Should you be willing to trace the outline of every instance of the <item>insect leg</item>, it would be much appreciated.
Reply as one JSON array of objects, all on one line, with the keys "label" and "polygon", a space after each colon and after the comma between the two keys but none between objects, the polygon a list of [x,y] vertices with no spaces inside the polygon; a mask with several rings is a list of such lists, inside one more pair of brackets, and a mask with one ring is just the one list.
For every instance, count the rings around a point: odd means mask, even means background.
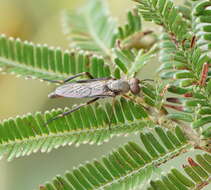
[{"label": "insect leg", "polygon": [[84,75],[91,79],[95,78],[88,72],[81,72],[83,73],[79,73],[73,76],[69,77],[62,82],[65,83],[73,79]]},{"label": "insect leg", "polygon": [[62,113],[54,117],[49,120],[48,120],[46,124],[48,124],[53,121],[63,117],[75,111],[76,111],[82,107],[90,104],[93,103],[99,99],[101,98],[95,98],[85,103],[81,104],[74,108],[68,111]]},{"label": "insect leg", "polygon": [[125,94],[122,95],[122,96],[127,99],[128,99],[133,102],[134,102],[134,99],[131,97]]},{"label": "insect leg", "polygon": [[[140,101],[140,103],[136,102],[136,100],[129,96],[125,94],[121,96],[123,96],[123,97],[133,102],[135,102],[139,104],[141,103]],[[143,104],[142,107],[143,107],[147,110],[149,109],[145,106]]]},{"label": "insect leg", "polygon": [[68,79],[60,80],[56,80],[42,79],[49,82],[63,84],[75,78],[85,75],[89,78],[91,79],[95,78],[88,72],[81,72],[83,73],[79,73],[70,77],[66,78]]}]

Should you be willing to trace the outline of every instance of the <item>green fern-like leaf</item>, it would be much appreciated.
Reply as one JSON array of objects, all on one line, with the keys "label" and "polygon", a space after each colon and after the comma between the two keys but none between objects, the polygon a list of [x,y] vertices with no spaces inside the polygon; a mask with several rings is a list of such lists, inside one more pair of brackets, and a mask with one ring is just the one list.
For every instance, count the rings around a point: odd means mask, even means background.
[{"label": "green fern-like leaf", "polygon": [[[144,0],[144,1],[134,0],[138,3],[137,8],[143,16],[145,20],[152,21],[162,26],[166,33],[161,35],[160,52],[160,61],[162,64],[159,69],[161,79],[168,79],[168,86],[172,85],[168,90],[174,93],[182,95],[184,97],[173,98],[171,97],[167,98],[167,102],[171,104],[165,104],[164,107],[171,108],[179,112],[169,114],[167,118],[191,122],[191,126],[196,129],[202,128],[202,134],[207,138],[209,138],[211,133],[209,124],[210,122],[210,114],[206,113],[202,115],[198,113],[204,113],[204,110],[210,109],[209,99],[210,101],[209,87],[207,86],[206,77],[209,79],[210,75],[209,69],[207,65],[210,63],[210,59],[208,50],[209,48],[209,18],[210,10],[207,10],[211,3],[208,1],[204,1],[197,3],[189,3],[188,6],[194,8],[194,16],[191,14],[188,15],[187,11],[191,8],[183,10],[183,14],[179,14],[181,9],[176,8],[172,1],[166,0],[158,0],[152,1]],[[191,37],[190,33],[194,33],[195,32]],[[205,27],[207,31],[204,31]],[[206,48],[203,48],[205,44]]]},{"label": "green fern-like leaf", "polygon": [[142,39],[147,35],[153,32],[151,31],[142,31],[141,15],[139,14],[137,9],[132,9],[134,10],[128,11],[127,16],[127,23],[123,25],[118,27],[118,32],[116,37],[117,39],[117,45],[121,46],[121,49],[133,49],[131,48],[140,49],[147,49],[155,42],[153,41],[149,44],[143,42]]},{"label": "green fern-like leaf", "polygon": [[[195,17],[191,15],[185,17],[177,14],[179,10],[175,8],[172,2],[160,0],[161,1],[153,1],[152,5],[149,2],[139,1],[138,8],[143,17],[147,19],[149,15],[145,15],[145,11],[148,12],[153,11],[152,18],[148,19],[154,21],[159,24],[165,29],[166,33],[162,34],[160,40],[161,40],[160,45],[159,59],[162,64],[158,70],[161,78],[168,80],[168,85],[173,85],[168,88],[168,92],[181,95],[180,97],[174,98],[171,97],[167,98],[167,102],[171,104],[164,105],[168,108],[171,108],[179,112],[169,114],[167,118],[191,122],[192,127],[196,129],[202,128],[203,137],[209,138],[211,133],[209,124],[210,122],[210,113],[203,110],[210,109],[210,101],[209,86],[206,86],[206,75],[209,80],[210,76],[210,72],[206,73],[204,69],[206,65],[210,63],[209,53],[203,48],[203,44],[209,44],[206,40],[201,44],[203,36],[199,38],[197,35],[202,31],[204,26],[203,22],[196,18],[201,18],[202,15],[211,11],[206,10],[210,2],[195,3],[191,3],[187,6],[194,8]],[[183,24],[178,27],[182,27],[179,33],[174,28],[176,20],[184,20],[185,27],[183,29]],[[194,33],[191,38],[189,37],[184,37],[185,33],[183,35],[184,39],[180,36],[180,32],[187,32],[192,30],[196,33],[196,41]]]},{"label": "green fern-like leaf", "polygon": [[[52,189],[56,190],[63,189],[67,190],[76,189],[110,189],[133,189],[151,178],[153,170],[158,166],[187,149],[189,146],[184,135],[178,127],[175,129],[174,134],[170,131],[166,131],[159,127],[156,127],[155,130],[159,138],[151,133],[141,134],[141,140],[145,147],[145,150],[139,145],[133,142],[129,142],[129,143],[119,148],[108,155],[103,157],[100,161],[94,161],[78,167],[71,172],[66,172],[65,177],[57,176],[50,184],[49,181],[46,185],[42,185],[40,189],[46,189],[44,190]],[[159,142],[162,141],[162,144]]]},{"label": "green fern-like leaf", "polygon": [[36,45],[27,41],[23,42],[18,39],[9,38],[4,35],[0,35],[0,66],[1,72],[12,73],[16,75],[20,75],[26,77],[31,77],[43,79],[63,79],[70,75],[73,75],[82,72],[90,72],[93,76],[97,78],[111,76],[109,67],[105,64],[103,59],[97,56],[91,55],[83,51],[63,51],[59,48],[48,47],[47,45]]},{"label": "green fern-like leaf", "polygon": [[0,157],[7,153],[8,161],[16,157],[28,155],[32,153],[40,150],[43,152],[48,152],[55,148],[69,144],[75,143],[76,144],[86,143],[93,144],[93,143],[100,144],[106,141],[116,135],[125,134],[139,131],[146,127],[151,125],[151,121],[149,120],[147,111],[141,106],[125,99],[121,97],[120,101],[115,101],[114,110],[108,102],[102,107],[97,104],[94,106],[88,106],[77,111],[65,117],[56,120],[46,125],[47,121],[60,113],[69,110],[66,108],[65,110],[57,109],[58,110],[47,111],[43,114],[39,112],[35,113],[34,115],[30,114],[20,117],[13,118],[0,122]]},{"label": "green fern-like leaf", "polygon": [[198,154],[197,156],[196,154],[196,160],[195,162],[192,158],[188,158],[188,160],[189,164],[183,165],[183,169],[185,173],[185,176],[182,172],[175,168],[171,169],[171,171],[166,174],[161,176],[161,179],[153,180],[151,180],[150,185],[151,186],[146,189],[150,190],[165,189],[184,189],[184,190],[188,189],[192,190],[201,189],[211,183],[211,155],[207,154],[201,154],[203,155]]},{"label": "green fern-like leaf", "polygon": [[117,30],[116,23],[109,15],[107,7],[106,2],[102,0],[91,0],[87,5],[87,6],[81,9],[77,12],[73,11],[66,11],[64,14],[64,31],[69,37],[71,41],[71,46],[85,50],[98,53],[107,56],[111,57],[111,53],[110,49],[114,46]]},{"label": "green fern-like leaf", "polygon": [[209,57],[205,54],[204,55],[198,47],[187,52],[189,53],[184,53],[184,51],[177,48],[175,44],[171,41],[167,34],[161,37],[162,40],[160,44],[160,60],[163,64],[159,67],[160,76],[164,79],[169,79],[171,86],[168,91],[182,96],[175,98],[167,98],[167,101],[172,104],[168,106],[181,112],[179,113],[169,113],[168,118],[189,122],[191,122],[193,128],[197,129],[201,127],[202,128],[202,132],[206,137],[210,137],[210,129],[209,124],[210,120],[210,116],[209,112],[203,111],[211,108],[209,101],[209,93],[204,92],[204,88],[200,87],[200,83],[202,72],[203,67],[205,63],[209,61]]},{"label": "green fern-like leaf", "polygon": [[[67,108],[63,109],[55,109],[42,113],[38,112],[4,120],[0,122],[0,158],[5,157],[9,160],[39,151],[48,152],[55,148],[73,144],[100,144],[116,136],[132,133],[140,133],[141,145],[131,142],[120,147],[101,159],[82,165],[70,172],[66,173],[64,177],[58,175],[52,181],[40,186],[40,190],[65,190],[104,189],[109,190],[142,188],[146,181],[150,181],[149,190],[166,189],[180,190],[199,189],[211,182],[211,156],[207,154],[196,155],[196,160],[188,159],[189,165],[183,165],[184,173],[174,168],[166,174],[158,173],[159,180],[152,178],[161,165],[181,154],[195,148],[210,151],[211,124],[211,74],[209,70],[210,62],[210,33],[211,3],[207,0],[192,2],[188,0],[181,6],[176,7],[171,0],[134,0],[137,4],[136,8],[128,12],[126,24],[117,27],[114,19],[110,16],[104,0],[88,1],[87,6],[77,11],[65,11],[64,16],[64,29],[70,39],[73,50],[69,51],[19,40],[0,35],[0,72],[12,73],[26,77],[45,79],[63,79],[68,76],[84,72],[89,72],[96,78],[111,76],[118,78],[128,78],[133,77],[148,63],[158,50],[157,46],[144,48],[140,46],[141,38],[152,31],[142,32],[141,14],[146,21],[152,21],[163,28],[163,35],[158,31],[154,32],[160,36],[159,58],[161,65],[158,71],[162,81],[157,80],[152,83],[140,79],[140,94],[134,97],[131,93],[125,96],[131,100],[120,98],[112,106],[108,102],[98,103],[84,107],[64,117],[55,117],[71,109]],[[168,111],[174,108],[174,112]]]},{"label": "green fern-like leaf", "polygon": [[210,40],[211,42],[211,24],[210,20],[211,14],[210,8],[211,6],[211,2],[207,0],[203,0],[205,1],[198,1],[197,3],[194,7],[194,11],[193,11],[195,23],[194,21],[194,27],[197,40],[197,44],[203,52],[207,52],[206,53],[209,57],[211,56],[209,52],[209,51],[211,47]]},{"label": "green fern-like leaf", "polygon": [[189,87],[193,85],[196,85],[200,79],[201,75],[201,71],[205,62],[209,60],[209,59],[206,55],[202,55],[202,52],[197,48],[194,49],[188,52],[188,54],[186,53],[181,49],[177,48],[174,42],[172,42],[168,35],[165,34],[161,36],[160,51],[159,57],[160,61],[162,64],[159,69],[160,75],[162,79],[168,79],[172,81],[172,83],[173,83],[181,87]]},{"label": "green fern-like leaf", "polygon": [[198,130],[200,127],[202,131],[202,135],[207,138],[210,138],[211,136],[210,120],[211,116],[211,105],[207,96],[200,93],[200,91],[196,92],[190,89],[177,87],[176,86],[172,86],[167,90],[172,93],[180,96],[172,98],[167,98],[167,102],[171,103],[172,108],[175,109],[181,112],[169,113],[167,117],[171,119],[174,119],[183,121],[191,123],[191,125],[194,129]]},{"label": "green fern-like leaf", "polygon": [[193,2],[189,0],[185,0],[183,4],[178,6],[178,10],[179,10],[183,17],[187,22],[190,27],[191,27],[192,23],[191,24],[192,18],[192,14],[191,14],[194,2],[193,4]]},{"label": "green fern-like leaf", "polygon": [[145,52],[142,50],[137,51],[136,49],[122,49],[116,48],[115,47],[114,52],[116,56],[115,60],[116,66],[120,69],[122,73],[126,74],[128,77],[132,77],[138,72],[142,69],[143,69],[144,65],[145,65],[154,57],[157,50],[157,48],[156,47],[152,47],[149,51]]},{"label": "green fern-like leaf", "polygon": [[169,32],[169,34],[176,38],[176,40],[180,42],[187,38],[188,38],[189,34],[188,33],[188,25],[186,21],[179,12],[179,11],[175,6],[173,2],[169,0],[132,0],[137,2],[138,3],[137,7],[144,19],[148,21],[153,21],[157,24],[162,26],[166,29],[165,30]]},{"label": "green fern-like leaf", "polygon": [[[124,40],[129,40],[128,38],[132,37],[134,34],[139,33],[142,29],[141,17],[137,10],[138,9],[133,9],[132,11],[128,11],[127,16],[127,24],[123,25],[124,26],[119,26],[118,29],[117,39]],[[126,41],[125,43],[127,43]]]}]

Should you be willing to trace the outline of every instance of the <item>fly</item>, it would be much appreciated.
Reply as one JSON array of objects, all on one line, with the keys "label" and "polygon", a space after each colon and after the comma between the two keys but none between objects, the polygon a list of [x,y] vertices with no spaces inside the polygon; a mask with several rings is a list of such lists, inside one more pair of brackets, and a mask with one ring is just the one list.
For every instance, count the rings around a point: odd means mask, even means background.
[{"label": "fly", "polygon": [[[62,81],[58,81],[50,80],[45,79],[45,80],[61,84],[56,90],[48,95],[49,98],[59,98],[63,97],[74,98],[93,98],[85,103],[81,104],[74,108],[68,111],[62,113],[51,119],[46,123],[48,123],[52,121],[65,116],[79,109],[84,106],[91,104],[102,98],[107,98],[111,97],[115,98],[116,96],[123,95],[123,96],[130,92],[135,95],[139,93],[140,92],[140,88],[139,84],[140,82],[141,81],[136,78],[132,78],[128,80],[120,79],[116,79],[111,77],[103,78],[95,78],[88,72],[83,72],[70,77]],[[85,80],[80,80],[72,82],[68,82],[78,77],[82,76],[85,75],[91,79]]]}]

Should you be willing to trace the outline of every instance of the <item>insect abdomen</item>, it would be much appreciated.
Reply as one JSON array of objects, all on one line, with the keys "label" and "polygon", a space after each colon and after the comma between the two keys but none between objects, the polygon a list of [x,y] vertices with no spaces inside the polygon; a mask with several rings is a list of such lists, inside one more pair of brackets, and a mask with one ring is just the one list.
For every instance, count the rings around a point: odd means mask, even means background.
[{"label": "insect abdomen", "polygon": [[50,93],[48,96],[48,98],[53,98],[51,99],[56,98],[62,97],[58,95],[53,92],[54,93]]}]

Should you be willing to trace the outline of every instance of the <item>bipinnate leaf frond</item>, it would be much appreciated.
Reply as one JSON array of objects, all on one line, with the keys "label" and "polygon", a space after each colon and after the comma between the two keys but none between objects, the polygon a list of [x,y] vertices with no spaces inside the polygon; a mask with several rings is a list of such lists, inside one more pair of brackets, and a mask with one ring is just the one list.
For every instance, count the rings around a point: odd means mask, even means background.
[{"label": "bipinnate leaf frond", "polygon": [[194,25],[194,29],[193,27],[196,37],[196,43],[199,48],[210,57],[211,57],[210,51],[211,45],[211,20],[210,22],[211,12],[210,8],[211,6],[211,2],[207,0],[202,0],[204,1],[197,1],[195,6],[194,7],[193,13]]},{"label": "bipinnate leaf frond", "polygon": [[114,61],[116,65],[116,66],[121,72],[121,73],[125,74],[129,77],[132,77],[137,73],[142,70],[145,65],[151,61],[154,57],[156,52],[157,52],[157,49],[154,45],[149,51],[139,50],[138,51],[135,49],[125,49],[115,48],[114,50],[115,56],[116,56]]},{"label": "bipinnate leaf frond", "polygon": [[146,127],[150,127],[153,122],[149,119],[148,114],[144,107],[138,104],[135,104],[131,101],[121,98],[120,100],[115,102],[114,108],[108,103],[100,105],[98,104],[87,106],[64,117],[48,123],[48,121],[62,112],[70,110],[66,108],[65,110],[60,109],[48,111],[44,113],[38,112],[34,114],[28,114],[24,116],[19,116],[5,120],[0,123],[0,157],[7,155],[8,161],[16,157],[25,156],[37,151],[48,152],[55,148],[62,146],[74,144],[78,145],[82,144],[100,144],[108,140],[112,137],[118,135],[125,135],[129,133],[137,132]]},{"label": "bipinnate leaf frond", "polygon": [[167,101],[171,104],[174,109],[179,109],[176,111],[180,111],[181,112],[170,113],[167,117],[169,118],[191,123],[191,127],[197,131],[199,131],[200,130],[203,137],[209,139],[211,136],[211,129],[209,123],[210,125],[211,119],[211,105],[208,97],[197,92],[195,92],[189,89],[177,87],[176,86],[172,86],[167,90],[171,93],[179,95],[177,98],[167,98]]},{"label": "bipinnate leaf frond", "polygon": [[[126,21],[124,24],[118,26],[118,31],[116,35],[116,47],[120,46],[122,50],[123,49],[133,49],[133,48],[137,50],[143,49],[147,50],[148,49],[154,44],[156,40],[153,30],[145,30],[142,26],[142,20],[141,15],[136,7],[127,12],[127,16]],[[150,38],[148,40],[144,41],[144,40],[147,35],[150,35]]]},{"label": "bipinnate leaf frond", "polygon": [[195,160],[193,160],[190,156],[188,159],[188,164],[183,165],[183,170],[184,170],[183,174],[182,171],[175,168],[172,168],[169,172],[164,174],[158,179],[152,180],[150,181],[150,185],[147,189],[147,190],[168,189],[181,189],[187,190],[185,189],[193,190],[197,190],[202,189],[207,186],[210,185],[211,181],[211,155],[206,153],[204,154],[199,154],[195,156]]},{"label": "bipinnate leaf frond", "polygon": [[201,76],[201,72],[203,68],[203,66],[208,60],[209,62],[209,57],[205,55],[202,55],[201,49],[197,48],[191,49],[187,53],[181,49],[176,46],[176,45],[170,38],[167,34],[163,34],[161,37],[159,57],[160,62],[162,63],[159,69],[160,75],[162,79],[166,79],[170,80],[170,83],[173,84],[177,85],[181,87],[190,87],[196,85],[200,80]]},{"label": "bipinnate leaf frond", "polygon": [[190,5],[194,11],[194,15],[188,15],[192,18],[185,18],[184,15],[179,14],[179,9],[175,7],[172,1],[165,0],[147,1],[142,1],[136,0],[138,3],[138,8],[143,16],[146,20],[153,21],[163,27],[166,33],[163,33],[160,38],[160,48],[159,59],[162,64],[158,70],[161,78],[168,80],[168,91],[175,94],[179,94],[181,96],[176,98],[171,96],[171,95],[166,98],[167,102],[164,106],[178,111],[168,115],[168,118],[181,121],[190,122],[192,127],[199,132],[199,130],[204,137],[208,139],[211,133],[211,129],[209,125],[211,119],[209,111],[211,109],[210,98],[210,84],[209,80],[210,76],[209,68],[210,60],[208,49],[209,39],[204,37],[209,36],[209,32],[204,30],[204,26],[208,27],[209,23],[207,19],[210,12],[207,8],[211,5],[209,1],[205,1],[197,3],[193,3]]},{"label": "bipinnate leaf frond", "polygon": [[63,21],[64,31],[68,36],[71,42],[70,45],[73,47],[78,48],[92,52],[98,53],[102,55],[110,57],[111,55],[110,49],[114,46],[117,31],[116,22],[109,14],[109,12],[107,8],[106,1],[102,0],[93,0],[88,2],[86,6],[77,11],[65,11],[63,17]]},{"label": "bipinnate leaf frond", "polygon": [[19,39],[9,38],[4,35],[0,35],[0,68],[1,72],[12,73],[16,75],[20,75],[26,77],[30,77],[42,79],[62,79],[67,78],[67,76],[73,75],[82,72],[90,72],[93,76],[97,78],[111,76],[110,69],[106,63],[101,57],[89,54],[83,51],[70,51],[68,50],[64,51],[59,48],[49,47],[47,45],[43,45],[35,44],[25,41],[24,42]]},{"label": "bipinnate leaf frond", "polygon": [[[77,48],[102,55],[108,60],[115,70],[113,75],[117,78],[120,78],[120,75],[125,74],[130,76],[139,71],[141,67],[140,65],[144,65],[151,57],[152,51],[149,52],[145,51],[138,51],[138,50],[146,47],[142,47],[141,39],[151,31],[142,32],[141,21],[140,15],[136,9],[128,12],[127,23],[117,28],[116,24],[109,14],[105,1],[99,0],[94,0],[89,2],[87,6],[77,11],[65,11],[63,16],[64,30],[68,36],[71,42],[70,45]],[[148,48],[154,43],[152,43]],[[133,68],[130,67],[133,65]]]},{"label": "bipinnate leaf frond", "polygon": [[[208,126],[211,120],[211,116],[210,91],[210,82],[206,83],[206,77],[204,80],[204,68],[206,68],[208,63],[210,59],[205,52],[204,54],[201,49],[196,47],[186,53],[182,50],[178,49],[174,43],[170,39],[165,33],[161,38],[161,42],[160,44],[161,50],[159,56],[159,58],[162,63],[159,69],[160,77],[169,81],[169,85],[168,91],[171,93],[167,99],[168,107],[181,112],[169,113],[168,118],[179,120],[187,122],[190,122],[192,127],[197,130],[200,128],[204,137],[209,138],[211,134],[211,128]],[[172,98],[175,93],[177,97]],[[209,72],[207,77],[209,77]]]},{"label": "bipinnate leaf frond", "polygon": [[146,21],[152,21],[159,25],[160,25],[165,28],[165,30],[169,32],[169,34],[179,42],[181,42],[185,39],[189,38],[189,34],[187,21],[183,18],[178,9],[171,0],[132,0],[138,3],[137,5],[137,9],[138,9],[140,13]]},{"label": "bipinnate leaf frond", "polygon": [[187,21],[189,26],[191,27],[192,23],[191,22],[192,18],[192,14],[190,13],[192,13],[192,9],[194,4],[193,1],[188,0],[184,0],[182,4],[178,5],[178,9],[182,15],[183,18]]},{"label": "bipinnate leaf frond", "polygon": [[135,36],[141,33],[142,28],[141,15],[139,14],[137,9],[132,9],[134,10],[128,11],[127,16],[127,23],[122,26],[119,26],[118,28],[117,39],[121,40],[122,43],[125,44],[131,43]]},{"label": "bipinnate leaf frond", "polygon": [[140,145],[133,142],[130,142],[125,145],[120,147],[116,150],[105,156],[99,161],[96,160],[90,163],[82,165],[70,172],[66,172],[65,176],[63,177],[59,175],[54,178],[52,182],[48,182],[44,185],[40,185],[40,189],[45,190],[70,190],[74,189],[93,190],[104,189],[108,190],[119,189],[133,189],[143,184],[151,178],[153,173],[156,168],[170,159],[186,151],[189,146],[184,135],[181,131],[179,127],[175,128],[175,131],[168,131],[164,130],[160,127],[156,127],[154,132],[156,133],[154,134],[150,132],[146,133],[141,133],[141,140],[145,147],[145,149],[140,146]]}]

